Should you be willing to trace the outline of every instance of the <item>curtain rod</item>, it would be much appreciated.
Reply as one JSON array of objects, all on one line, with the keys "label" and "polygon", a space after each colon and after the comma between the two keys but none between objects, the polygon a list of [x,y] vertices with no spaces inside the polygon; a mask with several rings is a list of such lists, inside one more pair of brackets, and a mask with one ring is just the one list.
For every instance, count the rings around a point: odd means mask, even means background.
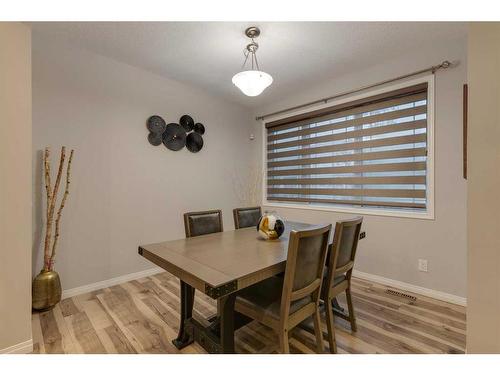
[{"label": "curtain rod", "polygon": [[348,95],[369,89],[375,87],[396,81],[407,78],[424,73],[429,72],[433,74],[440,69],[446,69],[455,64],[453,64],[447,60],[444,60],[441,64],[424,69],[411,73],[369,85],[345,92],[329,97],[324,98],[310,102],[300,105],[288,108],[271,113],[263,115],[256,117],[256,120],[263,120],[268,117],[284,113],[322,103],[327,103],[332,100]]}]

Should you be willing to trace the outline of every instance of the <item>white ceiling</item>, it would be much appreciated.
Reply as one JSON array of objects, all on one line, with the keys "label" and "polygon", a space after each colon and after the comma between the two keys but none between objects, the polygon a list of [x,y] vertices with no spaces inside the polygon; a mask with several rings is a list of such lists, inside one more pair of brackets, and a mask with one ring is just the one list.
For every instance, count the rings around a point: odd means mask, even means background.
[{"label": "white ceiling", "polygon": [[[336,76],[362,69],[399,56],[409,51],[421,49],[433,43],[445,43],[466,37],[467,23],[380,22],[191,22],[58,22],[31,23],[34,34],[41,33],[58,41],[67,42],[94,52],[200,88],[251,108],[286,97],[286,94]],[[257,41],[260,46],[257,54],[260,68],[273,76],[275,82],[262,95],[252,98],[244,96],[231,82],[232,76],[239,71],[244,59],[243,50],[248,41],[243,32],[250,25],[257,25],[262,31]]]}]

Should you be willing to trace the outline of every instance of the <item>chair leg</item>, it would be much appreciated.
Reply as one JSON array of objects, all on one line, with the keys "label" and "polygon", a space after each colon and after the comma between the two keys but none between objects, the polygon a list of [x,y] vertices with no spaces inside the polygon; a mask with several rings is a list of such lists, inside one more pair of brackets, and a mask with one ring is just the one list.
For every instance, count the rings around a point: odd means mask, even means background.
[{"label": "chair leg", "polygon": [[280,349],[281,353],[285,354],[289,354],[290,353],[289,348],[289,341],[288,330],[286,329],[282,329],[278,332],[280,344]]},{"label": "chair leg", "polygon": [[323,332],[322,332],[320,316],[319,306],[318,305],[315,312],[313,315],[314,325],[314,329],[316,337],[317,351],[318,354],[322,354],[324,352],[323,339]]},{"label": "chair leg", "polygon": [[349,286],[346,290],[346,296],[348,307],[349,318],[352,332],[356,332],[357,331],[357,327],[354,312],[352,300],[350,284]]},{"label": "chair leg", "polygon": [[330,299],[325,305],[326,316],[326,320],[328,332],[329,347],[332,354],[336,354],[337,352],[337,348],[335,334],[334,321],[334,317],[332,307]]}]

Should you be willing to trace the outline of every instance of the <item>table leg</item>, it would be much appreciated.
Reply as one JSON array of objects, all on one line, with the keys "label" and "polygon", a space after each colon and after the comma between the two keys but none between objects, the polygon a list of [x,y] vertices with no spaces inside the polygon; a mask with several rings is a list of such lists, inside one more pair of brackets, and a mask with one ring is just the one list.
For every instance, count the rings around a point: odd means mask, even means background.
[{"label": "table leg", "polygon": [[344,308],[342,308],[339,304],[337,300],[337,298],[333,298],[332,303],[332,305],[333,309],[343,313],[344,312]]},{"label": "table leg", "polygon": [[220,340],[222,351],[222,353],[235,353],[234,342],[234,308],[236,295],[233,293],[220,298]]},{"label": "table leg", "polygon": [[193,309],[195,290],[193,287],[181,280],[180,283],[180,305],[181,303],[180,321],[178,337],[171,342],[179,349],[179,350],[192,343],[193,339],[185,329],[185,320],[191,318]]}]

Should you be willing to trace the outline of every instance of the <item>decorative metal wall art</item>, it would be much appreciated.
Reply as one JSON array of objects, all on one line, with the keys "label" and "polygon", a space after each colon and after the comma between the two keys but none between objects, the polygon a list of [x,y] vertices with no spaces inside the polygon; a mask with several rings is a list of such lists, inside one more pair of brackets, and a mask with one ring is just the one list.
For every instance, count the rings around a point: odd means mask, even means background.
[{"label": "decorative metal wall art", "polygon": [[194,125],[194,121],[191,116],[187,115],[183,115],[180,119],[179,122],[186,132],[189,132],[193,130]]},{"label": "decorative metal wall art", "polygon": [[199,134],[202,135],[205,133],[205,129],[204,125],[200,123],[196,123],[194,126],[194,131]]},{"label": "decorative metal wall art", "polygon": [[203,145],[203,139],[201,135],[195,132],[192,132],[187,135],[186,142],[186,146],[188,150],[194,153],[198,152],[202,149]]},{"label": "decorative metal wall art", "polygon": [[148,119],[147,123],[147,127],[150,132],[155,134],[164,132],[166,128],[166,124],[163,118],[157,115],[153,115]]},{"label": "decorative metal wall art", "polygon": [[184,129],[178,124],[174,123],[169,123],[166,128],[165,132],[163,134],[163,144],[169,149],[175,151],[181,150],[185,146],[186,142],[186,133]]},{"label": "decorative metal wall art", "polygon": [[164,146],[169,149],[175,151],[179,151],[185,146],[190,152],[197,153],[202,149],[204,144],[202,136],[205,132],[205,128],[203,124],[199,123],[195,123],[192,117],[188,115],[184,115],[179,119],[179,123],[172,123],[166,124],[165,120],[160,115],[154,115],[149,117],[146,123],[147,129],[149,130],[148,139],[149,143],[154,146],[158,146],[163,143]]}]

